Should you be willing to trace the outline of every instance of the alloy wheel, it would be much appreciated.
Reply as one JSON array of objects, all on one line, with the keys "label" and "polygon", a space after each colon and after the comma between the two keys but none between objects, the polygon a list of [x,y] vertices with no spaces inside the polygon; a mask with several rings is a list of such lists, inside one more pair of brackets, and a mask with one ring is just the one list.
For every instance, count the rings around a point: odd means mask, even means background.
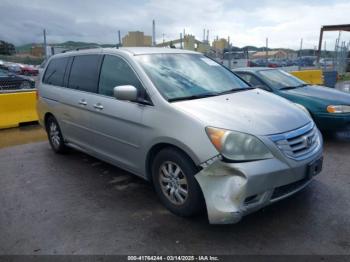
[{"label": "alloy wheel", "polygon": [[52,143],[55,148],[59,148],[59,147],[61,143],[61,139],[59,133],[58,125],[54,122],[51,122],[49,127],[49,131],[50,139]]},{"label": "alloy wheel", "polygon": [[185,175],[180,166],[175,163],[170,161],[166,161],[160,166],[159,171],[159,180],[161,188],[163,193],[170,202],[176,205],[181,205],[185,203],[187,199],[188,195],[188,183]]}]

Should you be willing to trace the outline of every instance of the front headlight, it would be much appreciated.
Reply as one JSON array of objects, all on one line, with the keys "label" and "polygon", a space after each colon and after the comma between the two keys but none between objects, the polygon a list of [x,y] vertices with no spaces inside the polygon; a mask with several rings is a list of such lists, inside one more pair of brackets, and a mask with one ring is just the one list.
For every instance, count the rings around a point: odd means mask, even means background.
[{"label": "front headlight", "polygon": [[255,136],[239,132],[222,129],[211,127],[206,127],[206,131],[211,141],[218,151],[227,159],[235,161],[247,161],[267,159],[273,157],[271,153],[264,143],[262,142]]},{"label": "front headlight", "polygon": [[348,105],[329,105],[327,108],[327,112],[332,113],[350,113],[350,106]]}]

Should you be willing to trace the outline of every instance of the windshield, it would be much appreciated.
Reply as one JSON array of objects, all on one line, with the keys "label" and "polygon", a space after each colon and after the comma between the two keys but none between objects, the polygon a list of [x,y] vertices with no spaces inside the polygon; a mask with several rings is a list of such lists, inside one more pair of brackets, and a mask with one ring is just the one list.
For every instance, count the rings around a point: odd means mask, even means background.
[{"label": "windshield", "polygon": [[244,90],[250,87],[237,77],[230,71],[214,61],[202,55],[196,54],[152,54],[150,55],[140,55],[136,57],[139,62],[156,87],[165,98],[170,101],[200,98],[208,96],[220,95],[225,93]]},{"label": "windshield", "polygon": [[270,85],[274,87],[279,89],[288,88],[292,88],[304,86],[306,85],[306,83],[292,75],[282,70],[277,69],[273,69],[271,70],[262,70],[257,73],[262,77],[263,81],[264,80]]}]

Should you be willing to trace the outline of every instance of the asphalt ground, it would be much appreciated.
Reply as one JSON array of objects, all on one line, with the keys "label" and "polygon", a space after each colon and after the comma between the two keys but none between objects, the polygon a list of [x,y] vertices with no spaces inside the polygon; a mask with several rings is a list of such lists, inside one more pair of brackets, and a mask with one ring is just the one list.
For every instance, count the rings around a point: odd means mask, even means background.
[{"label": "asphalt ground", "polygon": [[14,128],[4,129],[0,130],[0,149],[3,148],[11,146],[24,144],[36,142],[43,141],[47,139],[47,136],[43,128],[36,123],[28,123],[30,124],[22,125],[18,128]]},{"label": "asphalt ground", "polygon": [[[245,217],[238,224],[217,226],[208,224],[207,219],[204,215],[192,218],[183,218],[173,215],[160,204],[151,186],[146,182],[116,167],[107,164],[85,154],[72,150],[66,155],[58,155],[52,152],[47,141],[0,148],[0,254],[204,254],[350,254],[350,134],[343,134],[338,136],[325,138],[324,169],[306,189],[287,199]],[[0,130],[0,140],[3,134]]]}]

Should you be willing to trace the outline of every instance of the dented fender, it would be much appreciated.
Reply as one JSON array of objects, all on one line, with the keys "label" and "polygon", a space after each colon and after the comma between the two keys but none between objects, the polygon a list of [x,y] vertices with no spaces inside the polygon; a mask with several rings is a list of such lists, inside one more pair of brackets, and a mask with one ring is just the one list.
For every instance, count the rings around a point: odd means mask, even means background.
[{"label": "dented fender", "polygon": [[243,217],[243,205],[246,191],[247,179],[243,173],[226,165],[221,160],[217,159],[216,161],[202,169],[195,177],[201,188],[205,199],[208,215],[209,222],[212,224],[229,224],[238,222]]}]

